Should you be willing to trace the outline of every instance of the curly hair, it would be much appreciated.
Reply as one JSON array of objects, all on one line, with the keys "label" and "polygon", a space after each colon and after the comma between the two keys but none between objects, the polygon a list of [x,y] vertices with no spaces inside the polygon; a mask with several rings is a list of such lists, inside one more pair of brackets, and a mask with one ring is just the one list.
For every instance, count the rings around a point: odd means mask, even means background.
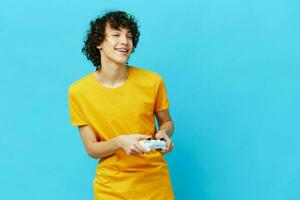
[{"label": "curly hair", "polygon": [[113,29],[126,28],[131,31],[132,37],[133,46],[132,53],[137,46],[139,39],[140,33],[138,29],[138,24],[133,16],[123,11],[111,11],[106,13],[102,16],[98,17],[90,22],[90,26],[86,36],[84,40],[84,45],[82,49],[83,54],[86,55],[87,59],[91,61],[98,71],[101,67],[101,56],[99,51],[97,48],[98,45],[101,44],[105,37],[105,28],[108,23]]}]

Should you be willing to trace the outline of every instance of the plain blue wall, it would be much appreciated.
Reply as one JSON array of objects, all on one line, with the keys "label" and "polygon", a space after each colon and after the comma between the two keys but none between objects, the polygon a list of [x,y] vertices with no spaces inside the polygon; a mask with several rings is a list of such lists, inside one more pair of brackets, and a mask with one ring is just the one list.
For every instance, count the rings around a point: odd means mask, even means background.
[{"label": "plain blue wall", "polygon": [[141,27],[141,38],[138,47],[130,60],[131,64],[160,73],[165,79],[171,106],[170,110],[175,122],[176,130],[173,138],[176,144],[174,151],[166,156],[170,168],[172,181],[177,199],[204,200],[300,200],[300,144],[300,105],[300,55],[300,3],[296,0],[257,0],[249,1],[227,0],[177,1],[166,0],[154,1],[73,1],[40,1],[36,0],[24,1],[1,0],[0,7],[0,65],[1,69],[0,88],[1,93],[0,104],[1,113],[0,156],[0,198],[14,200],[24,199],[33,200],[81,200],[92,199],[92,181],[94,177],[97,161],[90,158],[86,154],[77,129],[70,126],[67,97],[67,89],[71,83],[94,69],[81,53],[82,42],[90,20],[106,9],[123,9],[135,15]]}]

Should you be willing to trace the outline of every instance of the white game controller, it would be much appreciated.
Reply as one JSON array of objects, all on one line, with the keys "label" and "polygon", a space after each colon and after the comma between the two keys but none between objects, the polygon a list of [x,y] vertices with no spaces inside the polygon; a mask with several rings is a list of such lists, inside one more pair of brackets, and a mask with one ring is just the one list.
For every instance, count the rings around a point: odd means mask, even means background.
[{"label": "white game controller", "polygon": [[154,149],[159,149],[163,150],[166,149],[167,146],[165,140],[161,139],[159,140],[153,139],[149,138],[151,139],[142,140],[138,142],[148,151],[150,151]]}]

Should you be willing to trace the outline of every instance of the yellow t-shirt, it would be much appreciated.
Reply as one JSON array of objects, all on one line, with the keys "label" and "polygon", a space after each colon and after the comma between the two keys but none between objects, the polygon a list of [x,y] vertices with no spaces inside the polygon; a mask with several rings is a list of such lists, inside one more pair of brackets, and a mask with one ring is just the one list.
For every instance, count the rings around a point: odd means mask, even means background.
[{"label": "yellow t-shirt", "polygon": [[[72,126],[88,125],[93,129],[99,141],[106,141],[123,134],[147,134],[153,137],[156,131],[154,112],[164,110],[169,108],[169,103],[167,98],[166,89],[162,77],[156,73],[130,66],[129,67],[129,76],[125,82],[120,86],[116,88],[108,88],[99,83],[95,77],[95,72],[90,73],[71,85],[69,89],[69,101],[71,121]],[[137,200],[141,199],[170,200],[174,199],[167,165],[161,153],[154,150],[149,153],[140,155],[127,155],[121,148],[113,155],[103,159],[100,159],[96,169],[96,175],[93,183],[95,200],[133,199]]]}]

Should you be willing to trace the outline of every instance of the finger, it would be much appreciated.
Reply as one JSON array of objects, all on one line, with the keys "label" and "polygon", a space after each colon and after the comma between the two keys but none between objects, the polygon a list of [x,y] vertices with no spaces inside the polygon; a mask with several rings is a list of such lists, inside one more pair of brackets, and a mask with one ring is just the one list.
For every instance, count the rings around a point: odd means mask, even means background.
[{"label": "finger", "polygon": [[171,147],[172,143],[172,141],[168,138],[166,139],[165,140],[167,145],[166,150],[169,151]]},{"label": "finger", "polygon": [[127,151],[129,155],[133,154],[137,154],[141,152],[136,148],[135,142],[133,140],[133,143],[128,147]]},{"label": "finger", "polygon": [[174,146],[174,144],[171,140],[170,143],[171,141],[170,146],[167,146],[167,148],[163,150],[161,150],[161,153],[165,154],[171,151],[172,151],[172,150]]},{"label": "finger", "polygon": [[134,146],[132,150],[133,153],[136,154],[140,154],[144,152],[142,151],[138,148],[137,147],[134,143],[133,147]]},{"label": "finger", "polygon": [[167,151],[165,150],[159,150],[159,152],[163,154],[163,155],[167,153]]},{"label": "finger", "polygon": [[133,154],[141,154],[147,151],[145,150],[147,149],[145,149],[139,144],[140,143],[136,141],[136,142],[133,143],[131,148],[130,149]]},{"label": "finger", "polygon": [[127,155],[131,155],[132,153],[132,151],[131,150],[127,150],[126,153]]},{"label": "finger", "polygon": [[159,139],[164,138],[159,134],[155,134],[155,139]]},{"label": "finger", "polygon": [[140,152],[136,150],[132,149],[133,150],[130,150],[128,155],[135,155],[140,154]]},{"label": "finger", "polygon": [[155,139],[160,140],[162,139],[166,141],[166,139],[169,139],[165,136],[160,134],[156,134],[155,137]]},{"label": "finger", "polygon": [[135,145],[135,146],[139,151],[139,152],[143,153],[148,152],[148,150],[144,148],[141,144],[137,142]]}]

